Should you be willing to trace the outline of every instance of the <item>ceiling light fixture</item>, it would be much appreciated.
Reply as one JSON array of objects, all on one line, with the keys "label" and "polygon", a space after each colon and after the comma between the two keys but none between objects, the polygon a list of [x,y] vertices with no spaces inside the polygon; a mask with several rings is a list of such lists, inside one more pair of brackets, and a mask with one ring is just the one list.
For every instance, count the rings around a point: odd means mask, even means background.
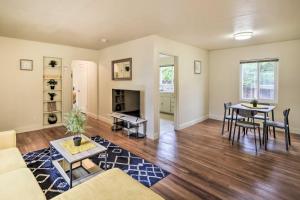
[{"label": "ceiling light fixture", "polygon": [[241,32],[234,34],[234,36],[235,40],[246,40],[252,38],[253,34],[253,32]]},{"label": "ceiling light fixture", "polygon": [[108,40],[109,39],[103,38],[101,40],[102,43],[106,43]]}]

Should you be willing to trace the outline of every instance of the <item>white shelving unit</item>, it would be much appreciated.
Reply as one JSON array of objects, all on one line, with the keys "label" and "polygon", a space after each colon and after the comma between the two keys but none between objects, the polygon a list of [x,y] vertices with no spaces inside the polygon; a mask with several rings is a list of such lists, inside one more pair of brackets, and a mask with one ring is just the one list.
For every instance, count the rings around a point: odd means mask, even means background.
[{"label": "white shelving unit", "polygon": [[62,78],[62,59],[54,57],[44,57],[43,60],[43,123],[44,127],[58,126],[62,124],[63,116],[62,109],[63,111],[63,103],[62,99],[63,95]]}]

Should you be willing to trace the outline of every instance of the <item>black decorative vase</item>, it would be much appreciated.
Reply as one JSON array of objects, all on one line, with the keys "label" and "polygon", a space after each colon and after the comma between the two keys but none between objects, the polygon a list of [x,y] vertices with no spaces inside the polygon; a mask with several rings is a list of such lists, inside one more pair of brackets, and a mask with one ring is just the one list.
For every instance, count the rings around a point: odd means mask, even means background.
[{"label": "black decorative vase", "polygon": [[80,146],[81,144],[81,140],[83,139],[79,136],[75,136],[74,138],[73,136],[73,141],[75,146]]},{"label": "black decorative vase", "polygon": [[48,119],[48,123],[51,124],[55,124],[57,122],[57,118],[56,114],[52,114],[54,113],[50,114],[49,113]]}]

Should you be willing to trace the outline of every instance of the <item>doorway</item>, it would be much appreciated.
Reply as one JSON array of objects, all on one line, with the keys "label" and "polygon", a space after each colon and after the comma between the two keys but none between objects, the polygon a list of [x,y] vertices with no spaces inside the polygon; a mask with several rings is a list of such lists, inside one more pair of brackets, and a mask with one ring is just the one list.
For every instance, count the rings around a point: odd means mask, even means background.
[{"label": "doorway", "polygon": [[160,135],[163,135],[169,132],[174,132],[175,128],[175,124],[176,104],[176,84],[175,82],[176,78],[175,71],[176,73],[175,64],[175,56],[168,55],[160,53],[159,58],[159,81],[160,93],[159,97],[160,101],[159,105],[160,129]]},{"label": "doorway", "polygon": [[93,103],[94,102],[93,98],[97,98],[97,67],[96,63],[88,61],[77,60],[73,60],[71,65],[72,67],[72,102],[73,107],[76,107],[80,109],[83,113],[88,114],[97,113],[97,107],[95,110]]}]

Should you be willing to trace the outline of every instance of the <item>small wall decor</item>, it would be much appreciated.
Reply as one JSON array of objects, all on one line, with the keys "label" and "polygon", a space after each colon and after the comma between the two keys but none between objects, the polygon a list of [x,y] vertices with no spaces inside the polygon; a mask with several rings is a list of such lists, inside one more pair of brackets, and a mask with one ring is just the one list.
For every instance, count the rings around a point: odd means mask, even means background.
[{"label": "small wall decor", "polygon": [[194,74],[201,74],[201,61],[199,60],[195,60],[194,63]]},{"label": "small wall decor", "polygon": [[44,67],[55,68],[61,68],[62,64],[62,60],[61,58],[51,57],[44,57]]},{"label": "small wall decor", "polygon": [[20,59],[20,70],[34,71],[33,70],[33,60],[24,59]]},{"label": "small wall decor", "polygon": [[132,58],[128,58],[124,59],[112,61],[112,80],[132,80]]}]

